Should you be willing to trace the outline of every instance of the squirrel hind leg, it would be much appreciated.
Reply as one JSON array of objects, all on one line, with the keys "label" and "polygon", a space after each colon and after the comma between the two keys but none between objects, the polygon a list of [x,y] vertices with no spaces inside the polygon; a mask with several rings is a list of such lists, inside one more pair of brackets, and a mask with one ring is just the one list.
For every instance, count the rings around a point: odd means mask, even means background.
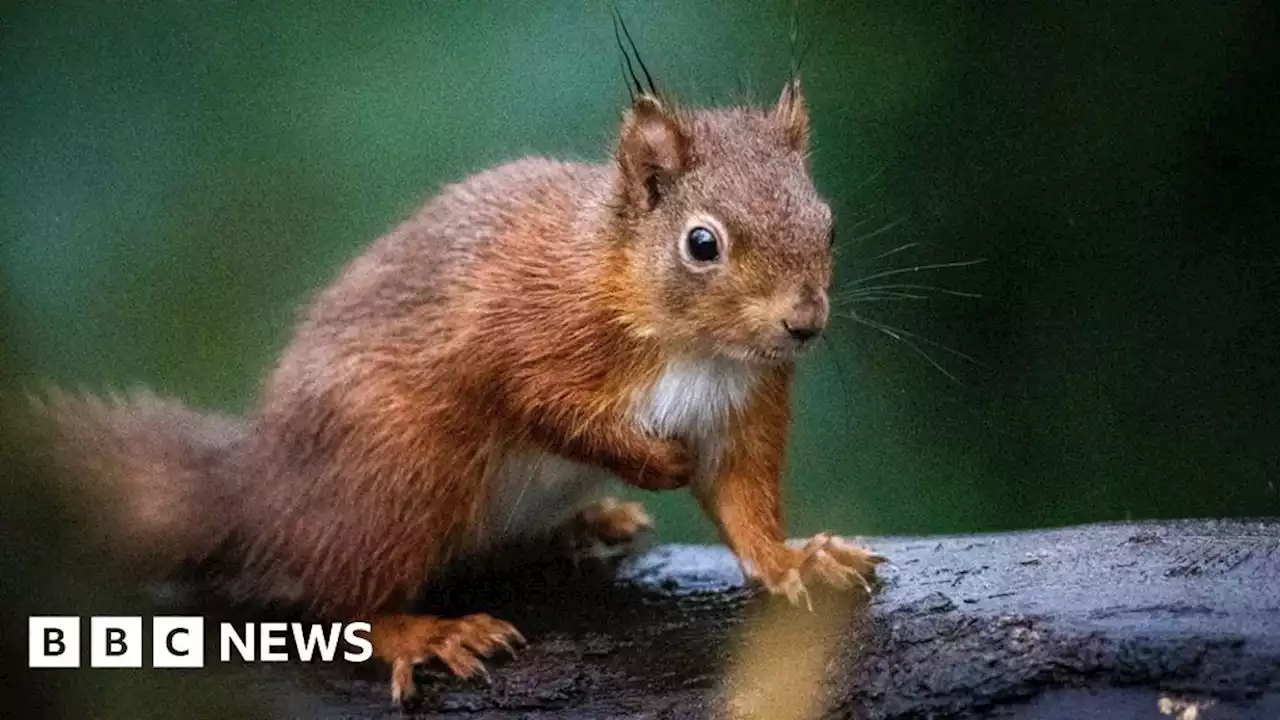
[{"label": "squirrel hind leg", "polygon": [[516,646],[525,644],[525,639],[512,625],[482,613],[457,618],[444,618],[426,615],[399,614],[379,616],[372,621],[371,638],[375,655],[391,665],[391,694],[393,704],[400,705],[414,697],[417,691],[412,671],[414,665],[437,659],[457,677],[466,678],[478,676],[487,677],[487,671],[481,659],[501,650],[513,655]]}]

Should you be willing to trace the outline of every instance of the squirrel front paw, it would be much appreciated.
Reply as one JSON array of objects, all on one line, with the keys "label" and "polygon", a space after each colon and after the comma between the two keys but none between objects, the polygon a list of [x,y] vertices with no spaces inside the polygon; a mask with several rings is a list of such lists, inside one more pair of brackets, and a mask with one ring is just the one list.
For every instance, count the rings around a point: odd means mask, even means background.
[{"label": "squirrel front paw", "polygon": [[765,571],[757,571],[753,574],[771,594],[784,596],[794,605],[803,604],[812,611],[812,601],[809,594],[809,586],[823,585],[838,590],[857,589],[871,595],[876,580],[875,567],[888,559],[841,538],[824,532],[814,536],[800,549],[786,548],[784,559],[778,566]]},{"label": "squirrel front paw", "polygon": [[622,502],[612,497],[606,497],[584,508],[562,528],[559,535],[567,556],[576,566],[583,560],[604,563],[605,567],[615,566],[616,561],[636,554],[649,540],[653,521],[639,502]]},{"label": "squirrel front paw", "polygon": [[632,542],[652,527],[652,520],[639,502],[620,502],[616,498],[608,497],[584,508],[576,517],[574,523],[575,536],[579,545],[593,545],[598,543],[609,546],[625,545]]}]

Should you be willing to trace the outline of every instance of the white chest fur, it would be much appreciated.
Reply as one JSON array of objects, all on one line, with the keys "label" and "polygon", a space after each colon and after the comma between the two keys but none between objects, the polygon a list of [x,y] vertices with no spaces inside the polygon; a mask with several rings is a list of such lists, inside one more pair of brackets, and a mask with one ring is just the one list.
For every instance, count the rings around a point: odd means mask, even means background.
[{"label": "white chest fur", "polygon": [[755,374],[749,366],[727,359],[687,360],[671,360],[653,386],[637,396],[633,409],[634,420],[643,430],[660,436],[689,438],[702,441],[709,441],[721,438],[726,430],[730,411],[744,407],[755,381]]},{"label": "white chest fur", "polygon": [[674,360],[669,363],[652,387],[638,395],[633,406],[633,418],[641,430],[662,437],[679,437],[691,441],[698,454],[698,470],[693,480],[695,486],[706,486],[715,476],[721,460],[728,448],[728,424],[731,412],[745,408],[757,376],[752,367],[727,359],[706,360]]}]

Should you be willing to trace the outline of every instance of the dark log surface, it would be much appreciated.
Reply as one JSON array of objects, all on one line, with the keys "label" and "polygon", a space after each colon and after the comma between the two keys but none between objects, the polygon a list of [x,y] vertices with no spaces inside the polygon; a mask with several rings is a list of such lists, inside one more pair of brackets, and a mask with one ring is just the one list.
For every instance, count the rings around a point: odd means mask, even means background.
[{"label": "dark log surface", "polygon": [[[418,670],[423,695],[405,714],[432,718],[603,717],[703,718],[735,712],[760,717],[821,717],[1198,718],[1280,718],[1280,520],[1258,521],[1187,521],[1086,526],[1051,531],[922,538],[873,538],[867,544],[889,556],[895,567],[881,567],[882,588],[868,607],[833,597],[817,597],[814,612],[781,607],[744,588],[735,560],[723,547],[661,546],[625,564],[617,580],[556,568],[460,581],[431,604],[465,612],[483,610],[516,623],[532,641],[515,659],[493,659],[490,681],[457,681],[430,666]],[[369,665],[246,666],[234,671],[286,717],[402,717],[389,703],[385,667]]]}]

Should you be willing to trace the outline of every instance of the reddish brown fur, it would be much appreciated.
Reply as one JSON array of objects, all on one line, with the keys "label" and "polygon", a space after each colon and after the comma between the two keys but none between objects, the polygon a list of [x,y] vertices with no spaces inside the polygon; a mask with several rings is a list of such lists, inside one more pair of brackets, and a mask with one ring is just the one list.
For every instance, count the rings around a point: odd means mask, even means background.
[{"label": "reddish brown fur", "polygon": [[[400,611],[435,568],[504,529],[485,526],[496,471],[513,452],[536,449],[609,470],[633,485],[653,489],[681,487],[695,478],[699,449],[686,438],[648,435],[633,420],[635,398],[653,386],[673,357],[730,357],[759,369],[746,409],[731,414],[719,476],[696,484],[699,497],[734,551],[772,589],[807,560],[784,549],[779,487],[787,435],[788,393],[795,347],[782,324],[797,310],[824,321],[830,269],[830,212],[811,186],[806,165],[808,118],[797,84],[769,111],[747,108],[685,112],[643,95],[626,114],[615,164],[595,166],[532,158],[495,168],[446,189],[353,262],[314,301],[265,387],[262,400],[233,442],[219,449],[214,477],[234,503],[206,507],[214,519],[199,526],[233,549],[236,569],[226,588],[239,598],[301,600],[318,616],[358,620]],[[711,273],[684,267],[675,250],[690,215],[712,213],[728,232],[728,265]],[[375,627],[381,654],[397,662],[397,678],[427,650],[394,648],[445,632],[440,620],[394,620]],[[501,627],[485,643],[501,641]]]},{"label": "reddish brown fur", "polygon": [[761,478],[781,478],[790,414],[789,404],[791,367],[775,367],[761,380],[744,413],[733,425],[723,467],[715,484],[699,489],[698,498],[710,518],[714,518],[725,541],[753,575],[771,577],[786,568],[785,529],[783,521],[779,483],[762,483]]}]

